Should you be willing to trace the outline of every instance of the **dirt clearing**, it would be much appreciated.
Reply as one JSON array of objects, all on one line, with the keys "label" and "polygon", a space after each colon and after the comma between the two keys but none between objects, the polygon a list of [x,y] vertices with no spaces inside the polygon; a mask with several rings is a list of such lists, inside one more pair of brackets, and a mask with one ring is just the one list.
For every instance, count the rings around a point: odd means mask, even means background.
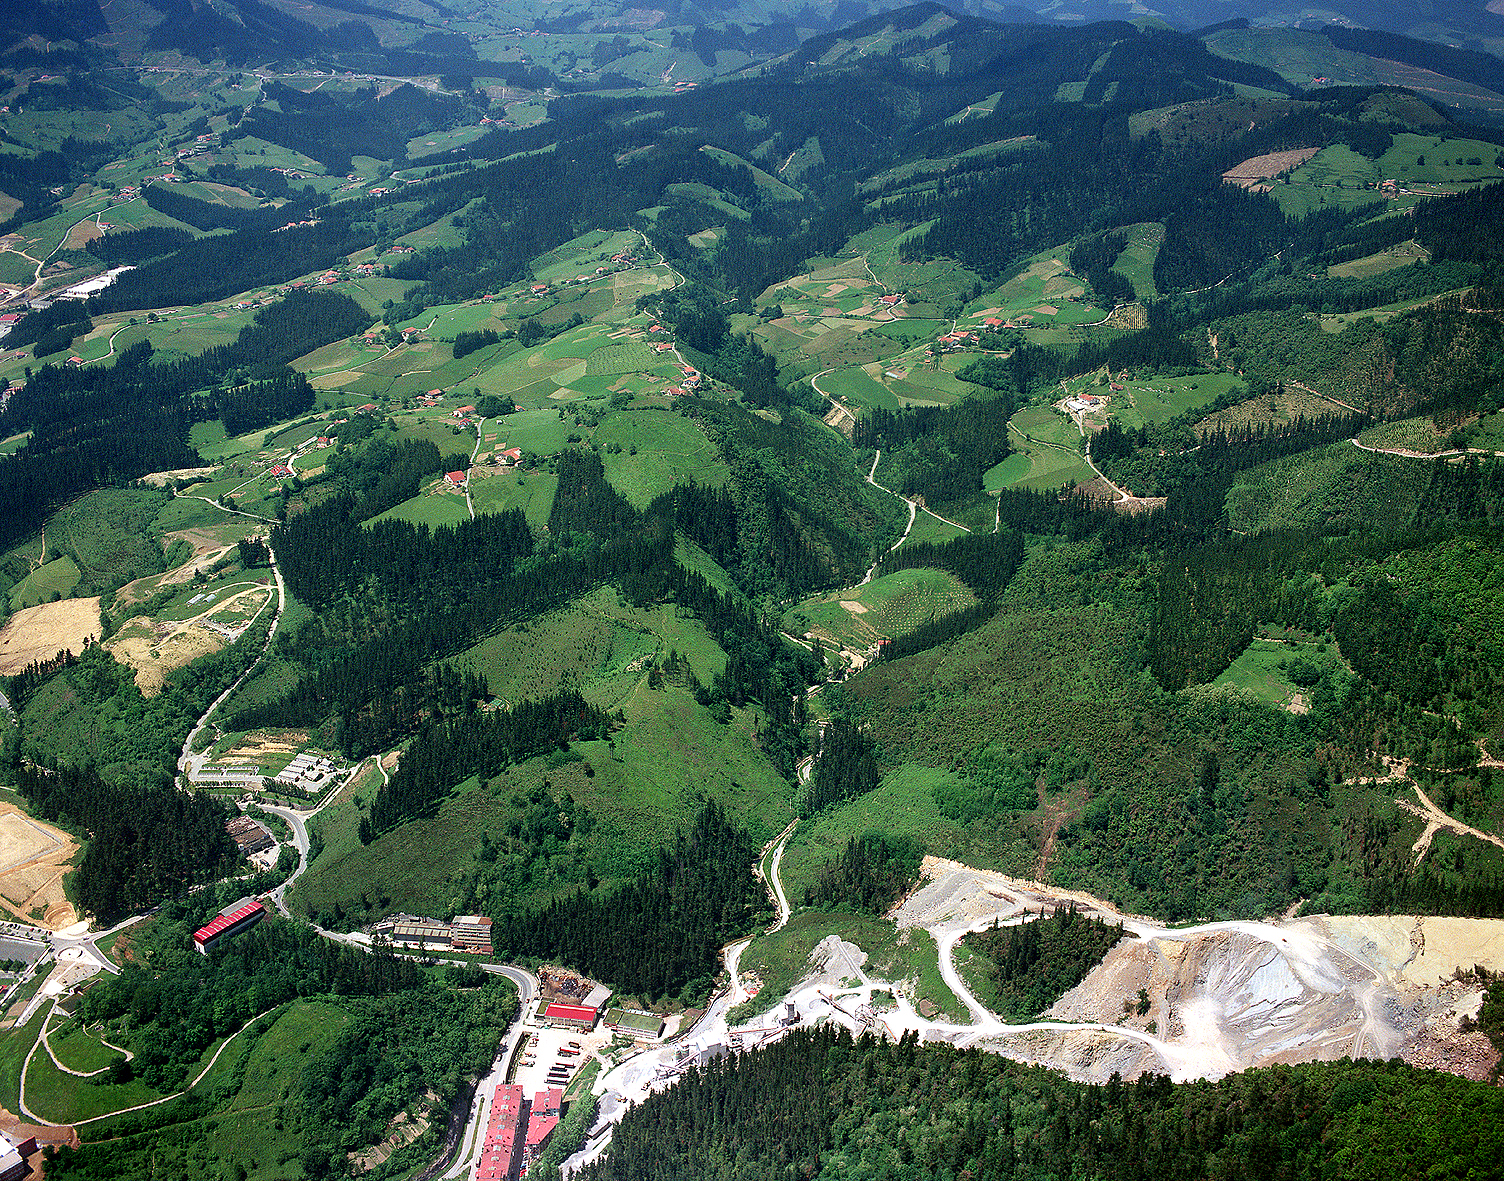
[{"label": "dirt clearing", "polygon": [[1320,148],[1307,148],[1267,154],[1248,159],[1223,174],[1223,180],[1247,188],[1260,182],[1271,179],[1298,166],[1316,154]]},{"label": "dirt clearing", "polygon": [[78,922],[78,916],[64,894],[62,879],[79,846],[67,832],[29,817],[13,804],[0,803],[0,906],[19,918],[57,931]]},{"label": "dirt clearing", "polygon": [[105,645],[115,658],[133,669],[138,687],[148,698],[161,691],[169,673],[226,646],[267,603],[273,593],[268,586],[258,585],[231,595],[194,618],[180,621],[157,621],[141,615],[128,620]]},{"label": "dirt clearing", "polygon": [[87,642],[100,635],[99,612],[100,600],[98,596],[43,604],[17,611],[0,630],[0,675],[14,676],[36,661],[49,660],[65,649],[76,653],[81,651]]},{"label": "dirt clearing", "polygon": [[140,481],[153,487],[164,487],[167,483],[181,479],[198,479],[212,475],[217,470],[215,466],[179,469],[146,474]]}]

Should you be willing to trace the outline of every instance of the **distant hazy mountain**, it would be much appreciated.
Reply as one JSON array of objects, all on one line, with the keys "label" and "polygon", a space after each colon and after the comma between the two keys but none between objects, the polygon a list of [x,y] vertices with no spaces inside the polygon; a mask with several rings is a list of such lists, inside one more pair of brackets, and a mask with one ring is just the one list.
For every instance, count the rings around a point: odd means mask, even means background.
[{"label": "distant hazy mountain", "polygon": [[[663,27],[728,26],[750,55],[763,58],[813,34],[843,29],[868,17],[905,7],[899,0],[669,0],[649,7],[640,0],[504,0],[473,16],[434,0],[153,0],[102,8],[97,0],[23,0],[0,8],[0,50],[31,38],[33,53],[45,44],[92,41],[103,48],[132,53],[168,52],[237,66],[282,61],[320,61],[343,68],[402,73],[462,72],[485,38],[479,30],[519,28],[554,33],[640,31]],[[1245,21],[1256,27],[1300,27],[1315,30],[1328,25],[1383,31],[1504,58],[1504,15],[1488,10],[1500,0],[1325,0],[1320,4],[1289,3],[1285,0],[957,0],[947,6],[955,13],[999,22],[1077,25],[1107,20],[1160,21],[1182,31],[1208,30]],[[1347,46],[1343,48],[1384,57],[1382,45]]]}]

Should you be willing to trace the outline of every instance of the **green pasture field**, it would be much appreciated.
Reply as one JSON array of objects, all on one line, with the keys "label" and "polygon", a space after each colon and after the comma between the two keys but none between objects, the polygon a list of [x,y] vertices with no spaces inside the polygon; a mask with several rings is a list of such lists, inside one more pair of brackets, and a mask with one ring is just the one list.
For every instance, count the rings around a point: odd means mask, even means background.
[{"label": "green pasture field", "polygon": [[906,345],[924,345],[949,331],[949,321],[915,317],[917,318],[901,318],[895,321],[880,321],[873,324],[870,331],[887,337]]},{"label": "green pasture field", "polygon": [[975,298],[967,306],[966,315],[979,319],[994,316],[1018,321],[1028,320],[1038,324],[1066,325],[1098,322],[1106,315],[1106,311],[1089,301],[1085,282],[1072,275],[1068,268],[1069,244],[1040,253],[998,287]]},{"label": "green pasture field", "polygon": [[599,320],[615,309],[618,303],[614,275],[593,277],[586,282],[572,285],[559,293],[557,302],[534,317],[542,325],[555,326],[564,324],[577,314],[585,321]]},{"label": "green pasture field", "polygon": [[[110,111],[107,117],[88,109],[48,108],[38,107],[13,111],[6,116],[6,138],[40,151],[58,150],[68,137],[92,140],[108,139],[123,144],[137,143],[152,134],[152,119],[146,109],[132,106]],[[32,94],[44,93],[49,87],[34,82]]]},{"label": "green pasture field", "polygon": [[101,1043],[96,1035],[85,1030],[76,1018],[54,1024],[49,1034],[49,1043],[53,1052],[64,1065],[81,1073],[90,1073],[107,1067],[119,1054]]},{"label": "green pasture field", "polygon": [[1173,378],[1157,377],[1124,383],[1124,391],[1109,394],[1108,413],[1125,427],[1137,428],[1150,423],[1161,424],[1190,411],[1209,404],[1226,391],[1240,384],[1239,377],[1230,373],[1204,373]]},{"label": "green pasture field", "polygon": [[860,947],[868,955],[863,968],[873,978],[908,981],[907,991],[915,1004],[928,1000],[934,1006],[939,1020],[964,1021],[967,1010],[940,977],[937,949],[932,936],[922,928],[900,931],[889,920],[863,915],[803,911],[795,914],[781,930],[756,937],[744,953],[740,965],[742,972],[756,974],[763,984],[757,996],[732,1011],[728,1020],[740,1024],[772,1008],[811,971],[810,955],[822,939],[834,934]]},{"label": "green pasture field", "polygon": [[164,504],[154,520],[154,527],[163,534],[186,529],[202,529],[216,535],[222,544],[230,544],[257,528],[257,523],[228,513],[216,505],[197,499],[193,494],[200,493],[197,485]]},{"label": "green pasture field", "polygon": [[414,138],[408,142],[406,149],[407,158],[411,160],[420,159],[424,156],[448,151],[475,141],[488,132],[489,128],[477,125],[459,127],[443,132],[435,132],[427,136]]},{"label": "green pasture field", "polygon": [[1095,474],[1076,447],[1053,446],[1020,438],[1016,431],[1012,441],[1014,453],[984,474],[984,488],[988,491],[995,491],[1005,487],[1018,487],[1033,491],[1045,491],[1057,489],[1066,484],[1083,483],[1095,478]]},{"label": "green pasture field", "polygon": [[[457,429],[458,423],[446,412],[419,411],[394,413],[391,417],[397,428],[397,438],[433,441],[443,455],[462,452],[468,455],[474,446],[474,427]],[[486,434],[494,433],[497,419],[486,419],[484,429]],[[470,404],[469,399],[462,404]]]},{"label": "green pasture field", "polygon": [[1495,163],[1500,153],[1498,145],[1479,140],[1426,135],[1410,132],[1394,133],[1392,148],[1373,163],[1383,178],[1393,178],[1412,185],[1436,185],[1463,187],[1482,182],[1504,179],[1504,174]]},{"label": "green pasture field", "polygon": [[750,213],[725,199],[725,195],[722,191],[700,182],[674,182],[666,186],[666,192],[672,196],[687,198],[701,202],[721,214],[740,220],[750,220]]},{"label": "green pasture field", "polygon": [[463,493],[436,490],[443,487],[444,477],[440,476],[415,497],[391,508],[365,523],[369,526],[385,520],[402,520],[417,524],[424,524],[434,527],[457,524],[471,517]]},{"label": "green pasture field", "polygon": [[[60,1070],[42,1049],[31,1058],[25,1077],[28,1106],[40,1115],[62,1123],[72,1123],[118,1112],[128,1107],[151,1102],[163,1095],[140,1080],[118,1085],[96,1080],[86,1085],[79,1085],[80,1080]],[[206,1052],[193,1073],[197,1072],[212,1054],[212,1050]]]},{"label": "green pasture field", "polygon": [[[809,634],[860,651],[885,638],[891,639],[977,602],[973,593],[955,575],[929,568],[913,568],[890,573],[856,588],[811,598],[789,609],[783,616],[782,627],[793,634]],[[960,531],[936,521],[951,537]],[[934,520],[922,511],[919,516]]]},{"label": "green pasture field", "polygon": [[379,275],[368,275],[354,278],[342,285],[342,290],[356,300],[365,311],[379,318],[382,314],[384,301],[390,299],[396,302],[402,300],[414,285],[411,281],[397,279]]},{"label": "green pasture field", "polygon": [[846,249],[862,253],[884,291],[904,291],[909,309],[919,316],[952,316],[979,280],[977,275],[951,260],[935,260],[922,263],[899,262],[898,249],[905,238],[925,232],[932,223],[924,223],[906,231],[889,224],[877,226],[849,240]]},{"label": "green pasture field", "polygon": [[984,825],[969,830],[940,812],[935,794],[965,790],[960,776],[949,770],[906,763],[892,770],[872,791],[824,811],[799,825],[782,860],[782,875],[790,900],[802,899],[805,889],[813,886],[823,866],[845,848],[851,839],[871,832],[910,836],[932,852],[943,852],[970,865],[1028,877],[1037,856],[1037,849],[1016,837],[1008,837]]},{"label": "green pasture field", "polygon": [[1015,449],[1011,454],[988,470],[984,475],[984,491],[993,492],[1018,484],[1029,476],[1033,468],[1033,462],[1029,453]]},{"label": "green pasture field", "polygon": [[1034,441],[1066,448],[1073,451],[1079,451],[1081,436],[1079,429],[1069,417],[1050,406],[1033,406],[1017,411],[1009,421],[1010,426],[1018,433]]},{"label": "green pasture field", "polygon": [[721,593],[733,599],[741,599],[742,595],[726,570],[696,543],[681,533],[676,535],[674,556],[679,565],[700,575]]},{"label": "green pasture field", "polygon": [[[577,432],[572,417],[568,413],[561,419],[557,405],[538,409],[516,411],[497,420],[495,430],[497,436],[496,449],[521,448],[525,454],[543,456],[553,455],[567,446],[569,434]],[[488,420],[487,433],[491,433],[491,425]]]},{"label": "green pasture field", "polygon": [[[595,819],[589,833],[572,836],[604,882],[623,879],[647,867],[669,833],[693,819],[706,796],[717,799],[756,842],[765,841],[786,822],[788,786],[762,756],[755,736],[765,719],[753,711],[733,711],[729,724],[718,724],[687,688],[666,677],[662,688],[648,689],[645,673],[620,704],[623,719],[611,740],[574,743],[570,752],[513,765],[489,780],[489,790],[472,779],[457,787],[432,818],[411,822],[361,847],[356,832],[360,813],[348,798],[322,813],[317,824],[326,848],[294,887],[291,905],[318,913],[337,905],[360,915],[363,895],[372,898],[371,919],[392,907],[387,898],[417,912],[439,912],[452,905],[453,875],[476,865],[478,832],[503,833],[517,813],[512,800],[541,788],[545,780],[556,795],[567,793]],[[580,882],[557,878],[511,900],[528,907],[572,894]]]},{"label": "green pasture field", "polygon": [[623,230],[593,230],[532,259],[530,266],[535,282],[554,284],[565,282],[580,274],[593,275],[596,267],[608,264],[612,255],[626,251],[642,254],[644,249],[642,236],[634,232]]},{"label": "green pasture field", "polygon": [[332,1040],[349,1020],[349,1013],[335,1004],[299,1000],[287,1005],[255,1041],[250,1053],[240,1087],[227,1109],[232,1112],[253,1110],[277,1101],[286,1095],[310,1059]]},{"label": "green pasture field", "polygon": [[[199,1136],[213,1144],[214,1153],[233,1176],[245,1176],[248,1181],[287,1181],[304,1175],[296,1152],[297,1140],[283,1129],[283,1103],[293,1091],[302,1072],[349,1020],[347,1012],[333,1004],[296,1000],[276,1014],[252,1024],[221,1057],[195,1093],[203,1093],[238,1076],[238,1085],[230,1095],[219,1092],[211,1112],[166,1125]],[[84,1141],[120,1136],[118,1121],[103,1120],[80,1130]],[[138,1137],[146,1143],[164,1131],[156,1129],[119,1137],[127,1144]],[[170,1104],[158,1109],[166,1114],[175,1108]]]},{"label": "green pasture field", "polygon": [[605,345],[594,350],[587,359],[586,373],[590,375],[607,376],[642,372],[663,366],[663,357],[672,358],[671,354],[658,355],[648,343],[641,341],[631,341]]},{"label": "green pasture field", "polygon": [[[19,1083],[22,1067],[27,1055],[39,1036],[50,1005],[41,1005],[24,1027],[7,1026],[0,1033],[0,1103],[10,1110],[19,1111]],[[8,1021],[17,1016],[41,985],[46,976],[46,972],[39,972],[27,985],[17,991],[10,1003]],[[44,1051],[38,1051],[38,1055],[45,1056]]]},{"label": "green pasture field", "polygon": [[[1339,334],[1355,321],[1364,318],[1371,318],[1380,322],[1386,322],[1399,315],[1438,300],[1443,296],[1429,295],[1410,300],[1400,301],[1350,313],[1321,314],[1320,325],[1323,331],[1334,335]],[[1465,289],[1458,289],[1442,295],[1461,295]]]},{"label": "green pasture field", "polygon": [[234,140],[233,145],[221,154],[235,156],[238,167],[290,168],[310,175],[298,184],[307,184],[327,175],[325,167],[320,163],[291,149],[252,136]]},{"label": "green pasture field", "polygon": [[105,225],[112,225],[121,230],[131,230],[150,227],[175,228],[184,230],[197,237],[205,236],[205,232],[160,212],[139,197],[109,206],[100,219]]},{"label": "green pasture field", "polygon": [[745,167],[749,170],[758,189],[767,199],[780,202],[793,202],[803,200],[803,194],[752,163],[728,151],[707,145],[700,149],[719,162],[731,167]]},{"label": "green pasture field", "polygon": [[651,407],[608,414],[594,432],[609,483],[638,508],[645,508],[652,499],[679,484],[691,481],[714,487],[724,486],[730,479],[730,471],[710,441],[694,421],[667,410]]},{"label": "green pasture field", "polygon": [[71,557],[63,555],[35,569],[10,591],[10,607],[12,611],[68,597],[80,581],[81,572]]},{"label": "green pasture field", "polygon": [[896,396],[861,368],[854,367],[822,375],[818,379],[818,389],[822,392],[853,403],[859,407],[895,410],[901,406]]},{"label": "green pasture field", "polygon": [[1165,229],[1163,223],[1151,222],[1122,227],[1121,232],[1126,233],[1128,241],[1113,267],[1131,281],[1139,300],[1155,299],[1159,294],[1153,276],[1154,263],[1164,239]]},{"label": "green pasture field", "polygon": [[1425,260],[1429,257],[1428,251],[1411,240],[1386,249],[1366,257],[1328,267],[1328,275],[1335,278],[1365,278]]},{"label": "green pasture field", "polygon": [[546,525],[557,489],[558,477],[549,471],[499,468],[492,474],[471,477],[471,497],[477,513],[494,513],[516,508],[521,508],[530,527],[537,533]]},{"label": "green pasture field", "polygon": [[404,322],[397,327],[415,326],[424,329],[431,338],[438,340],[450,338],[462,331],[474,331],[487,328],[500,332],[504,327],[496,303],[474,302],[441,306],[427,309],[413,319]]},{"label": "green pasture field", "polygon": [[538,698],[556,690],[560,683],[572,684],[603,708],[633,689],[646,674],[648,662],[661,663],[671,649],[688,661],[697,678],[707,684],[725,667],[726,655],[697,620],[675,616],[671,604],[639,609],[626,604],[612,587],[598,590],[535,621],[520,624],[485,639],[456,658],[456,665],[486,676],[493,694],[507,702]]},{"label": "green pasture field", "polygon": [[398,239],[398,244],[412,246],[421,250],[434,247],[455,248],[463,245],[465,238],[464,232],[454,224],[456,219],[465,216],[474,204],[474,201],[463,209],[454,211],[445,215],[429,225],[404,235]]},{"label": "green pasture field", "polygon": [[18,451],[31,438],[31,432],[27,431],[11,436],[0,443],[0,455],[11,455]]},{"label": "green pasture field", "polygon": [[1261,701],[1279,708],[1290,709],[1308,701],[1309,690],[1302,690],[1290,679],[1287,668],[1295,660],[1305,660],[1320,668],[1340,668],[1342,659],[1324,642],[1312,643],[1291,643],[1255,638],[1233,663],[1212,682],[1213,688],[1231,687],[1248,692]]},{"label": "green pasture field", "polygon": [[250,193],[238,187],[216,183],[194,181],[173,186],[176,192],[211,204],[237,208],[258,208],[262,202]]}]

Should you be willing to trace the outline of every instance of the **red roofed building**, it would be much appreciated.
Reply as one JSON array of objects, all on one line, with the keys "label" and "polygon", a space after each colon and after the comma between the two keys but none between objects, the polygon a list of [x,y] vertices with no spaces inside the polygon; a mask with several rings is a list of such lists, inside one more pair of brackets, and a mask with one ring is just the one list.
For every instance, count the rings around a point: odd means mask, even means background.
[{"label": "red roofed building", "polygon": [[1002,318],[996,317],[987,317],[984,321],[985,326],[992,328],[1002,327],[1006,323]]},{"label": "red roofed building", "polygon": [[593,1007],[552,1002],[548,1004],[543,1014],[543,1019],[551,1025],[582,1029],[587,1031],[593,1029],[599,1012]]},{"label": "red roofed building", "polygon": [[467,475],[463,470],[446,473],[445,479],[454,489],[463,488],[466,482]]},{"label": "red roofed building", "polygon": [[283,478],[292,476],[294,474],[291,468],[284,464],[277,464],[272,467],[269,474],[274,478]]},{"label": "red roofed building", "polygon": [[522,452],[520,448],[509,448],[501,453],[502,460],[508,464],[514,464],[519,463],[522,457]]},{"label": "red roofed building", "polygon": [[562,1088],[553,1087],[535,1094],[527,1126],[522,1155],[522,1176],[526,1175],[531,1165],[559,1123],[562,1104]]},{"label": "red roofed building", "polygon": [[494,1092],[490,1114],[475,1181],[508,1181],[515,1176],[518,1163],[518,1153],[522,1140],[522,1126],[525,1109],[522,1086],[515,1084],[497,1086]]},{"label": "red roofed building", "polygon": [[196,948],[201,954],[205,954],[222,941],[242,932],[263,919],[267,913],[265,907],[259,902],[253,902],[226,915],[221,915],[195,932],[192,938]]}]

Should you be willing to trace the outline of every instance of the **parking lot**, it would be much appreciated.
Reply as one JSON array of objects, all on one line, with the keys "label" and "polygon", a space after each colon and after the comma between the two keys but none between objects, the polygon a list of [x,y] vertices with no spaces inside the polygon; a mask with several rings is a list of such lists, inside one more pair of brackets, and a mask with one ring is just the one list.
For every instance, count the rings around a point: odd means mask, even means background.
[{"label": "parking lot", "polygon": [[[589,1034],[576,1030],[530,1026],[518,1062],[514,1081],[522,1085],[529,1096],[549,1086],[566,1086],[597,1051],[609,1044],[611,1037],[610,1031],[601,1027]],[[568,1075],[561,1080],[557,1073],[550,1080],[550,1069],[561,1063]],[[572,1051],[576,1043],[580,1048],[578,1055],[561,1054],[560,1050]]]}]

